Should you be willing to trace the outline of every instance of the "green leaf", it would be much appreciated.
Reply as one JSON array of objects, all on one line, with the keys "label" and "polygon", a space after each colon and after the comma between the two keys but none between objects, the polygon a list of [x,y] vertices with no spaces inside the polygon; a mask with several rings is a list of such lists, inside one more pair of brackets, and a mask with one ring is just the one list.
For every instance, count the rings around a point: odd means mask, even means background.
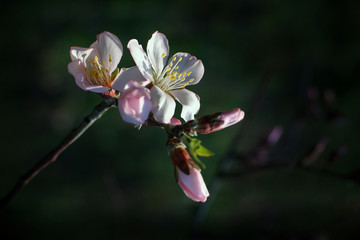
[{"label": "green leaf", "polygon": [[200,156],[205,157],[209,157],[214,155],[214,153],[203,146],[201,145],[197,148],[196,153]]},{"label": "green leaf", "polygon": [[187,146],[189,149],[189,151],[195,161],[200,164],[202,168],[206,168],[205,164],[200,160],[198,156],[205,157],[209,157],[215,154],[203,146],[201,144],[201,140],[200,140],[196,138],[192,138],[188,137],[187,140]]}]

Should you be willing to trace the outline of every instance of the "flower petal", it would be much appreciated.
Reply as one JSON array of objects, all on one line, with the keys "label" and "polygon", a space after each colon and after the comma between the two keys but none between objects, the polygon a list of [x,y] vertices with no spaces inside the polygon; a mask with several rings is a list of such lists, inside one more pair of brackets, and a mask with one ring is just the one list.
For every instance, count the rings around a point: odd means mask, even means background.
[{"label": "flower petal", "polygon": [[121,95],[118,100],[118,106],[122,117],[124,121],[137,125],[145,123],[148,117],[152,107],[152,104],[149,89],[146,88],[140,85],[138,82],[131,80],[126,84],[124,92]]},{"label": "flower petal", "polygon": [[101,61],[101,64],[112,73],[117,67],[123,54],[123,48],[121,43],[117,36],[109,32],[104,31],[106,32],[104,32],[98,35],[97,36],[97,41],[94,42],[90,47],[97,49],[99,56],[98,56]]},{"label": "flower petal", "polygon": [[86,91],[90,91],[98,93],[103,93],[109,91],[110,89],[111,88],[99,85],[93,85],[89,84],[85,77],[86,76],[82,73],[80,72],[74,75],[76,83],[80,88]]},{"label": "flower petal", "polygon": [[194,115],[198,112],[200,108],[200,104],[199,97],[194,93],[186,89],[182,89],[178,90],[174,90],[169,93],[184,106],[182,108],[181,116],[185,121],[189,121],[194,119]]},{"label": "flower petal", "polygon": [[84,63],[85,61],[92,52],[95,49],[91,48],[73,47],[71,47],[70,50],[70,56],[72,61],[79,59],[80,60]]},{"label": "flower petal", "polygon": [[147,54],[153,68],[156,74],[157,79],[158,78],[162,72],[164,67],[166,64],[168,58],[169,50],[169,46],[168,41],[165,35],[156,31],[148,42],[147,47]]},{"label": "flower petal", "polygon": [[127,68],[122,68],[116,79],[114,80],[112,84],[112,88],[121,92],[123,91],[126,84],[131,80],[133,80],[138,82],[143,86],[149,83],[150,82],[146,79],[144,77],[139,70],[137,66],[133,66],[135,67]]},{"label": "flower petal", "polygon": [[205,202],[209,196],[209,192],[208,191],[205,183],[201,174],[199,170],[193,167],[190,168],[190,174],[186,174],[176,167],[176,169],[178,176],[178,183],[183,190],[187,197],[191,198],[192,200],[197,202],[202,201],[200,202]]},{"label": "flower petal", "polygon": [[153,106],[152,109],[152,113],[154,114],[154,118],[158,121],[164,123],[170,123],[171,119],[174,114],[176,105],[175,102],[172,97],[167,94],[159,88],[157,86],[153,86],[150,90],[151,94],[151,98]]},{"label": "flower petal", "polygon": [[197,59],[196,57],[191,55],[187,53],[176,53],[172,58],[173,64],[173,68],[174,68],[178,69],[176,71],[180,74],[182,74],[184,78],[186,79],[182,82],[191,85],[197,84],[201,79],[204,73],[204,67],[202,61]]},{"label": "flower petal", "polygon": [[82,60],[78,59],[73,61],[68,64],[68,72],[71,74],[75,77],[78,73],[84,73],[85,71],[84,66],[81,61]]},{"label": "flower petal", "polygon": [[134,61],[138,67],[143,76],[148,80],[153,82],[152,69],[151,64],[146,54],[141,45],[139,45],[138,41],[135,39],[131,39],[133,40],[130,40],[127,46],[132,56]]},{"label": "flower petal", "polygon": [[97,85],[88,85],[81,88],[84,89],[84,90],[93,92],[98,93],[102,93],[106,92],[110,90],[110,88],[108,87]]},{"label": "flower petal", "polygon": [[68,69],[69,73],[73,75],[75,79],[76,84],[82,89],[86,91],[90,91],[98,93],[102,93],[110,90],[110,88],[99,85],[93,85],[86,80],[85,75],[85,68],[83,64],[80,59],[73,61],[68,64]]}]

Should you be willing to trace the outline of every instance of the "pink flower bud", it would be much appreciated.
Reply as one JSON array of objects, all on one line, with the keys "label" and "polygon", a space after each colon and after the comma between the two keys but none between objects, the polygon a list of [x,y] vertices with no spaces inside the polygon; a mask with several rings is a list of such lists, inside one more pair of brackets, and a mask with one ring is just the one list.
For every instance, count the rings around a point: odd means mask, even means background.
[{"label": "pink flower bud", "polygon": [[203,116],[197,119],[197,126],[195,129],[198,133],[203,134],[208,134],[212,132],[218,131],[235,124],[242,120],[243,119],[245,114],[241,109],[237,108],[238,109],[235,109],[223,112],[219,112],[214,114]]},{"label": "pink flower bud", "polygon": [[194,201],[199,202],[205,202],[209,196],[209,192],[208,191],[205,183],[199,169],[196,168],[192,166],[190,166],[190,172],[188,175],[184,173],[179,169],[176,166],[177,179],[178,183],[184,192],[186,196],[193,200]]},{"label": "pink flower bud", "polygon": [[182,124],[180,120],[176,118],[172,117],[174,118],[171,118],[170,123],[172,125],[181,125]]},{"label": "pink flower bud", "polygon": [[175,176],[176,180],[186,195],[193,200],[199,202],[205,202],[209,194],[201,174],[200,172],[201,170],[191,158],[188,152],[186,151],[185,146],[179,139],[174,137],[169,139],[167,144],[170,156],[173,163],[175,167]]},{"label": "pink flower bud", "polygon": [[125,86],[123,91],[118,100],[118,107],[121,115],[124,121],[137,125],[145,123],[148,117],[152,107],[150,96],[150,91],[146,88],[141,85],[136,81],[130,80]]}]

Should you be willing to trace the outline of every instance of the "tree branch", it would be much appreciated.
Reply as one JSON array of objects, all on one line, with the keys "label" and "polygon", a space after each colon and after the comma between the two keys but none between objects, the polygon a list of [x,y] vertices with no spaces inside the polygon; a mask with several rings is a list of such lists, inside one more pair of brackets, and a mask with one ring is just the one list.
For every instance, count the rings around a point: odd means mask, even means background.
[{"label": "tree branch", "polygon": [[109,98],[111,99],[106,99],[101,103],[95,107],[91,113],[85,117],[81,124],[70,132],[70,134],[61,141],[58,145],[31,168],[28,172],[21,176],[13,187],[0,201],[0,211],[13,199],[20,190],[24,187],[38,174],[51,163],[55,162],[58,156],[73,143],[97,120],[102,117],[105,112],[116,105],[116,98]]}]

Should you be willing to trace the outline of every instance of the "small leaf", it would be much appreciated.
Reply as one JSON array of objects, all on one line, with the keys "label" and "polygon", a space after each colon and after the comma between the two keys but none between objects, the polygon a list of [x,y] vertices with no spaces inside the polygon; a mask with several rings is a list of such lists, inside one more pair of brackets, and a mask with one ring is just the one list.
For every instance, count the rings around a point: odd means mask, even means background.
[{"label": "small leaf", "polygon": [[200,160],[198,156],[204,157],[208,157],[213,155],[215,154],[203,146],[201,144],[201,140],[200,140],[196,138],[192,138],[188,137],[187,140],[187,146],[189,149],[189,151],[193,158],[201,167],[205,169],[206,167],[204,163]]},{"label": "small leaf", "polygon": [[209,157],[214,155],[214,153],[203,146],[201,145],[197,148],[196,153],[200,156],[205,157]]}]

